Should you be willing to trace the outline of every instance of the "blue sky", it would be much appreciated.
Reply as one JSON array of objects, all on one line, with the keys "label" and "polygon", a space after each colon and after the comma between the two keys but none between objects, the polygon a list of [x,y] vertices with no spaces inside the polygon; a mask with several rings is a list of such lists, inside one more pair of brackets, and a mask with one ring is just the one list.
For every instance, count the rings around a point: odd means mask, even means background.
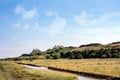
[{"label": "blue sky", "polygon": [[119,6],[120,0],[0,0],[0,58],[11,57],[18,56],[22,54],[23,53],[29,53],[34,48],[38,48],[41,50],[45,50],[54,46],[55,45],[74,46],[78,46],[82,44],[92,43],[96,42],[104,44],[120,40],[120,4]]}]

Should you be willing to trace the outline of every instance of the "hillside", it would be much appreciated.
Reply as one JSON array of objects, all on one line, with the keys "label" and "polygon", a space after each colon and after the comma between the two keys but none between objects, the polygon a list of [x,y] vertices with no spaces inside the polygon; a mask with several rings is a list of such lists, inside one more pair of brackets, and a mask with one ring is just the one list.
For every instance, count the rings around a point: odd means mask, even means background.
[{"label": "hillside", "polygon": [[118,48],[117,47],[119,48],[120,46],[120,42],[114,42],[112,43],[111,43],[104,45],[98,43],[94,43],[83,45],[80,46],[75,48],[74,50],[73,48],[73,51],[77,51],[90,50],[95,50],[106,49],[110,49],[114,47]]},{"label": "hillside", "polygon": [[[79,59],[86,58],[84,59],[93,58],[120,58],[120,42],[112,42],[114,43],[110,43],[105,45],[98,43],[92,43],[84,45],[80,45],[79,47],[72,47],[74,46],[65,47],[60,45],[56,45],[51,49],[47,49],[46,51],[42,51],[38,49],[33,49],[33,51],[28,54],[23,54],[20,56],[16,58],[13,59],[15,60],[19,60],[23,59],[27,60],[40,59],[55,59],[64,58],[75,59]],[[8,59],[10,59],[9,57]]]}]

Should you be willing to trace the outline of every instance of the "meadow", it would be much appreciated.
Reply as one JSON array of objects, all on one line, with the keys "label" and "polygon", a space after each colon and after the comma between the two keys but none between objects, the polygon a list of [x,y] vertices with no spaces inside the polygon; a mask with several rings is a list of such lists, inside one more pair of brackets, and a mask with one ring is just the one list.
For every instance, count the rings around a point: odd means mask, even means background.
[{"label": "meadow", "polygon": [[77,80],[76,76],[72,74],[64,73],[64,74],[61,72],[52,71],[38,70],[26,68],[24,65],[17,64],[13,62],[15,61],[0,61],[0,80]]},{"label": "meadow", "polygon": [[119,59],[115,58],[117,59],[113,58],[115,59],[110,58],[112,59],[64,59],[48,60],[32,60],[34,61],[25,60],[21,61],[21,63],[30,64],[36,65],[39,66],[53,67],[57,68],[71,70],[73,71],[84,72],[97,74],[108,75],[106,76],[120,77],[120,59],[118,58]]}]

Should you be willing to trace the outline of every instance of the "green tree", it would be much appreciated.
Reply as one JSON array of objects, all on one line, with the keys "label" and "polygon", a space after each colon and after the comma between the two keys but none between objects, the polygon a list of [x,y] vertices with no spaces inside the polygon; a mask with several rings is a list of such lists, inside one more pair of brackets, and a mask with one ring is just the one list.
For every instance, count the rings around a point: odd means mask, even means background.
[{"label": "green tree", "polygon": [[107,54],[103,54],[101,58],[107,58]]},{"label": "green tree", "polygon": [[51,54],[46,54],[45,57],[46,55],[46,59],[51,59],[53,58],[49,55]]},{"label": "green tree", "polygon": [[59,59],[60,58],[60,54],[59,53],[55,53],[52,55],[53,59]]}]

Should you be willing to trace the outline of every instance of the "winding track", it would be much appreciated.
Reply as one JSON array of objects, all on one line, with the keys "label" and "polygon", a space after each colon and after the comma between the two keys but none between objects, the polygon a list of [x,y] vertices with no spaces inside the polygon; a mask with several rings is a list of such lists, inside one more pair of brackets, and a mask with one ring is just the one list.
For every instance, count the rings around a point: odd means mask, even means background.
[{"label": "winding track", "polygon": [[[28,65],[25,65],[25,67],[30,68],[43,70],[50,70],[46,67],[40,67]],[[78,80],[96,80],[88,77],[77,75]]]}]

